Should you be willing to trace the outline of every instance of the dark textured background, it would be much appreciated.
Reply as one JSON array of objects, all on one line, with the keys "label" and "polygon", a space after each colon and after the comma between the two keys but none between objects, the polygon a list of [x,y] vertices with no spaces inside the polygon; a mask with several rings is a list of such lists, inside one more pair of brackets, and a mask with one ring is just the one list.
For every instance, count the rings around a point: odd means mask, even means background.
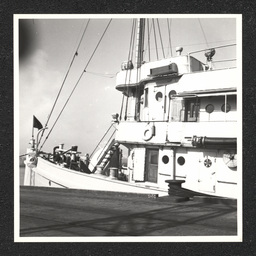
[{"label": "dark textured background", "polygon": [[[255,154],[256,128],[255,124],[256,110],[256,75],[255,57],[256,7],[255,1],[233,1],[229,0],[215,1],[191,1],[184,0],[154,1],[141,0],[123,2],[110,0],[64,1],[11,1],[1,0],[0,5],[0,45],[1,49],[0,82],[0,117],[1,123],[0,128],[1,172],[0,201],[1,213],[0,232],[1,236],[0,245],[0,255],[7,255],[104,255],[177,255],[181,256],[194,255],[220,255],[224,256],[245,255],[256,255],[255,240],[255,188],[256,184],[255,173]],[[243,213],[243,243],[78,243],[14,243],[13,222],[14,218],[13,181],[13,102],[13,14],[23,14],[61,14],[112,13],[176,13],[181,14],[186,13],[243,14],[243,143],[243,184],[244,188],[243,195],[244,200]]]}]

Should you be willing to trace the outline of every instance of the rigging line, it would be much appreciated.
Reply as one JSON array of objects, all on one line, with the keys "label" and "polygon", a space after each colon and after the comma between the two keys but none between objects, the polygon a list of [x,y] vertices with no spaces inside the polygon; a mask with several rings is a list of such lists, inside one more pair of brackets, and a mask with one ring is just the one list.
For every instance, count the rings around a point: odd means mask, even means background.
[{"label": "rigging line", "polygon": [[135,29],[136,21],[137,20],[133,19],[132,30],[130,40],[129,51],[128,55],[128,59],[129,61],[132,57],[133,53],[133,47],[134,33]]},{"label": "rigging line", "polygon": [[70,70],[75,58],[78,54],[78,50],[83,39],[85,33],[89,24],[90,20],[91,19],[89,19],[84,30],[81,38],[79,43],[77,47],[74,55],[71,62],[67,72],[64,79],[62,83],[62,85],[55,100],[53,107],[49,115],[47,122],[45,126],[47,126],[48,123],[54,109],[60,94],[63,88],[65,82],[70,71]]},{"label": "rigging line", "polygon": [[[58,99],[63,88],[68,75],[73,64],[75,58],[78,54],[78,50],[82,41],[86,31],[89,23],[90,21],[90,19],[89,19],[83,32],[82,36],[78,45],[75,51],[75,54],[74,54],[68,69],[63,81],[60,89],[55,100],[54,104],[48,117],[46,122],[45,127],[47,127],[49,121],[55,107]],[[38,145],[39,145],[44,134],[45,129],[44,131],[43,129],[43,133],[42,131],[41,135]]]},{"label": "rigging line", "polygon": [[[150,37],[152,29],[152,23],[151,21],[151,25],[150,27],[149,25],[149,19],[147,19],[147,24],[148,30],[147,34],[148,32],[148,43],[146,47],[145,45],[145,50],[143,51],[144,57],[143,59],[147,58],[146,57],[146,51],[148,51],[149,58],[149,62],[151,58],[150,53],[150,48],[151,50],[150,45]],[[149,26],[150,28],[150,29],[149,31]]]},{"label": "rigging line", "polygon": [[86,69],[88,66],[97,49],[105,34],[112,20],[111,18],[101,37],[92,54],[85,67],[78,80],[70,94],[61,111],[53,125],[47,136],[44,141],[44,142],[40,148],[40,152],[42,148],[49,136],[56,124],[60,117],[68,102],[76,88],[80,81],[83,75],[86,71]]},{"label": "rigging line", "polygon": [[41,151],[41,150],[45,143],[52,131],[60,117],[71,97],[77,86],[81,79],[83,75],[86,71],[84,70],[82,74],[80,76],[72,91],[71,92],[71,93],[65,103],[62,109],[54,123],[51,129],[45,139],[39,151]]},{"label": "rigging line", "polygon": [[88,61],[88,62],[84,70],[86,73],[86,69],[91,61],[95,53],[98,48],[98,47],[102,40],[110,24],[112,20],[111,18],[110,20],[101,37],[97,45],[90,58]]},{"label": "rigging line", "polygon": [[82,37],[80,41],[76,50],[76,54],[80,46],[85,33],[87,29],[88,25],[90,21],[90,19],[88,19],[88,21],[82,35]]},{"label": "rigging line", "polygon": [[114,124],[112,122],[110,126],[108,129],[104,134],[100,141],[98,143],[93,151],[90,156],[90,159],[92,157],[98,147],[105,137],[111,128]]},{"label": "rigging line", "polygon": [[200,19],[198,18],[199,23],[203,34],[204,38],[206,42],[207,48],[209,48],[208,42],[207,41],[206,36],[201,23]]},{"label": "rigging line", "polygon": [[[132,45],[132,40],[135,23],[133,18],[132,23],[132,27],[130,40],[129,49],[128,57],[128,61],[133,59],[131,57]],[[122,102],[121,105],[120,116],[120,120],[122,120],[122,114],[123,110],[124,98],[125,96],[123,92]],[[125,80],[125,85],[127,82],[128,70],[126,71]]]},{"label": "rigging line", "polygon": [[156,49],[157,61],[159,59],[158,56],[158,51],[157,48],[158,50],[157,46],[157,42],[155,28],[154,19],[152,19],[153,25],[154,36]]},{"label": "rigging line", "polygon": [[170,19],[170,23],[168,19],[167,19],[168,30],[169,40],[170,49],[171,55],[172,57],[172,52],[171,37],[171,25],[172,19]]},{"label": "rigging line", "polygon": [[[226,42],[235,41],[235,39],[229,39],[231,40],[227,40],[213,41],[209,42],[209,44],[218,43]],[[196,43],[194,44],[189,44],[185,45],[185,44],[182,46],[187,46],[202,45],[206,43]]]},{"label": "rigging line", "polygon": [[105,74],[101,73],[91,72],[87,71],[87,73],[97,76],[109,78],[113,78],[117,75],[115,74]]},{"label": "rigging line", "polygon": [[[207,43],[209,44],[213,44],[226,42],[235,41],[235,39],[229,39],[231,40],[227,40],[213,41]],[[205,43],[196,43],[194,44],[182,44],[183,47],[188,46],[194,46],[205,45]],[[179,45],[174,45],[173,48],[177,47],[175,46],[181,46]],[[150,49],[154,49],[156,48],[152,48]],[[168,47],[163,47],[166,48]],[[209,46],[208,48],[210,48]],[[160,49],[159,47],[158,49]]]},{"label": "rigging line", "polygon": [[159,20],[157,17],[157,22],[158,28],[160,39],[162,49],[163,57],[165,58],[164,50],[162,38],[159,24]]},{"label": "rigging line", "polygon": [[149,19],[147,19],[147,23],[148,33],[148,49],[149,61],[149,63],[151,59],[150,58],[150,34],[149,23]]},{"label": "rigging line", "polygon": [[[140,93],[139,82],[141,75],[141,58],[138,59],[140,60],[139,67],[137,66],[136,78],[135,85],[136,83],[135,90],[135,111],[134,120],[139,121],[140,115],[139,117],[140,101],[139,103]],[[136,50],[140,52],[136,53],[140,56],[141,56],[141,51],[142,45],[144,42],[144,38],[142,40],[142,37],[144,37],[145,27],[144,26],[145,24],[143,20],[141,20],[139,25],[140,29],[140,31],[139,35],[137,34],[138,38],[139,36],[140,46],[140,47]],[[141,37],[140,35],[142,34],[144,36]],[[144,45],[143,46],[144,48]],[[136,61],[137,63],[137,60]]]},{"label": "rigging line", "polygon": [[[130,35],[132,35],[131,39],[132,37],[131,46],[131,59],[132,59],[134,51],[135,38],[136,26],[137,21],[138,20],[134,19],[134,24],[132,34]],[[125,114],[125,120],[127,120],[128,106],[128,101],[129,95],[128,86],[126,91],[127,93],[126,103]],[[131,70],[129,73],[129,82],[131,78]],[[127,79],[125,82],[126,86],[127,84]]]}]

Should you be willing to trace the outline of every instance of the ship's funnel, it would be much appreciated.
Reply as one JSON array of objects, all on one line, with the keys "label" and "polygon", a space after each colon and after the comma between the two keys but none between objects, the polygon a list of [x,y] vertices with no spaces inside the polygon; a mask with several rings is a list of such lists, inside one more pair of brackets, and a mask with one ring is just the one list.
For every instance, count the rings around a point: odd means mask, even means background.
[{"label": "ship's funnel", "polygon": [[180,56],[182,51],[183,51],[183,47],[176,47],[176,50],[177,56]]}]

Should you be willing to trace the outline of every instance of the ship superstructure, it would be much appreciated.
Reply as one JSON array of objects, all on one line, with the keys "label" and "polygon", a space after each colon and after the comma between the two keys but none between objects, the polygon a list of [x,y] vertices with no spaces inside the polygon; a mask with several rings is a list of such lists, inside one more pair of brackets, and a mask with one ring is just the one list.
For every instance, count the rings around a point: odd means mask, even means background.
[{"label": "ship superstructure", "polygon": [[[116,140],[129,148],[129,167],[133,172],[134,181],[146,182],[159,187],[165,187],[167,179],[181,179],[185,181],[182,187],[209,194],[234,197],[233,187],[237,185],[236,161],[237,113],[236,95],[237,79],[237,68],[230,68],[215,70],[189,55],[180,55],[180,47],[176,57],[152,63],[146,63],[137,69],[128,70],[130,79],[128,83],[124,83],[126,71],[121,71],[117,77],[117,89],[123,92],[128,98],[126,111],[118,126]],[[136,81],[137,73],[141,74],[140,79]],[[216,50],[211,49],[207,51],[211,53]]]}]

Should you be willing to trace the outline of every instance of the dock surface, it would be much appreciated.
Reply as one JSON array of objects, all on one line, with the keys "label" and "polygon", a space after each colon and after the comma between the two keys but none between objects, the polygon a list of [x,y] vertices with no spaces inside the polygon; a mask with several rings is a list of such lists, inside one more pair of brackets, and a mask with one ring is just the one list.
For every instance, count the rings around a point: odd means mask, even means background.
[{"label": "dock surface", "polygon": [[237,205],[213,204],[197,201],[191,201],[177,202],[170,197],[150,198],[146,195],[81,190],[48,188],[36,187],[28,187],[20,186],[20,237],[57,237],[126,236],[230,236],[237,235]]}]

